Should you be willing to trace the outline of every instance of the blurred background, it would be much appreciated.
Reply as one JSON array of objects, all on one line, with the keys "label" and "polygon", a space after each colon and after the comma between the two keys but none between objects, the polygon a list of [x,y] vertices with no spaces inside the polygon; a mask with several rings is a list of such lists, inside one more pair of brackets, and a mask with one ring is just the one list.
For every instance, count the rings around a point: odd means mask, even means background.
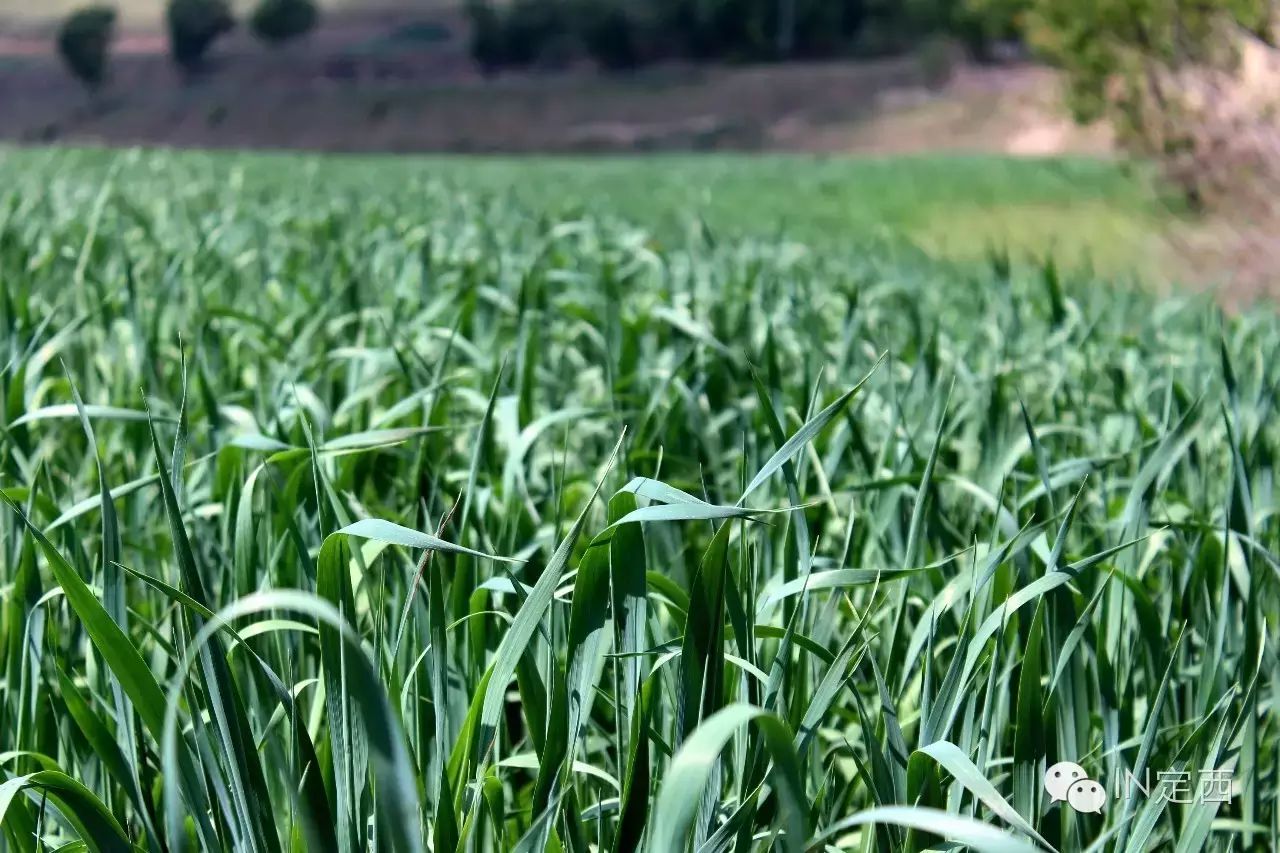
[{"label": "blurred background", "polygon": [[558,155],[484,160],[429,157],[416,161],[423,171],[465,172],[472,185],[517,189],[535,203],[595,203],[649,219],[695,204],[710,225],[740,230],[785,228],[810,242],[867,238],[901,240],[943,258],[1007,252],[1166,283],[1218,288],[1228,306],[1276,292],[1273,191],[1277,154],[1274,104],[1280,78],[1271,42],[1270,0],[860,0],[130,0],[0,0],[0,140],[24,147],[160,146],[309,152]]}]

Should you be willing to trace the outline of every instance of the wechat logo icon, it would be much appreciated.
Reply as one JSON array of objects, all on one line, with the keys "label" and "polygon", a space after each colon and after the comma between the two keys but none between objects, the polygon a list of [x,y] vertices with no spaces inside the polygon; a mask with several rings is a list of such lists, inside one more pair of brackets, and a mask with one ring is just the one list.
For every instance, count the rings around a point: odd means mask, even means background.
[{"label": "wechat logo icon", "polygon": [[1065,801],[1074,810],[1081,813],[1101,813],[1107,797],[1105,789],[1098,781],[1090,779],[1081,766],[1073,762],[1060,762],[1048,768],[1044,777],[1044,788],[1051,798],[1051,802]]}]

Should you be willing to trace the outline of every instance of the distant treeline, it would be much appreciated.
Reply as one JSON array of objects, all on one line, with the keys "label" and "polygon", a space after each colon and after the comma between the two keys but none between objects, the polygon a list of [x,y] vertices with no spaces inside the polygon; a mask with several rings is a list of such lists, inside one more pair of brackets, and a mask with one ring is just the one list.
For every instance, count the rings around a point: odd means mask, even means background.
[{"label": "distant treeline", "polygon": [[930,39],[947,38],[961,43],[979,58],[989,57],[997,45],[1017,38],[1024,0],[467,0],[472,26],[472,52],[486,70],[560,65],[586,55],[606,68],[623,69],[661,60],[680,58],[719,61],[772,61],[889,54],[911,49]]},{"label": "distant treeline", "polygon": [[[116,33],[117,9],[111,2],[94,2],[71,12],[63,21],[56,36],[57,50],[67,69],[91,91],[97,91],[108,79],[111,48]],[[165,0],[165,23],[172,60],[189,76],[204,69],[206,55],[217,41],[236,27],[237,21],[231,0]],[[268,44],[277,45],[304,36],[316,26],[319,16],[319,8],[315,0],[258,0],[248,19],[249,27],[256,37]]]}]

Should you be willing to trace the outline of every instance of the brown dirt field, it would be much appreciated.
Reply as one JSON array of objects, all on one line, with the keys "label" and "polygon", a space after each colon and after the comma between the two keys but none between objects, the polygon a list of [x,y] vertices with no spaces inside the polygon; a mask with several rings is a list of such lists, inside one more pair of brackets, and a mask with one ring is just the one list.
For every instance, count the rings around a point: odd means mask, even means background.
[{"label": "brown dirt field", "polygon": [[24,141],[83,141],[218,147],[264,147],[354,151],[542,151],[748,149],[810,147],[806,142],[774,133],[779,126],[827,127],[859,120],[874,103],[875,93],[903,78],[899,65],[798,66],[774,69],[663,68],[624,78],[608,78],[589,73],[508,76],[490,82],[457,70],[446,57],[297,57],[278,61],[224,61],[217,72],[191,84],[177,77],[162,56],[121,61],[111,87],[92,100],[55,67],[29,68],[0,77],[0,138]]}]

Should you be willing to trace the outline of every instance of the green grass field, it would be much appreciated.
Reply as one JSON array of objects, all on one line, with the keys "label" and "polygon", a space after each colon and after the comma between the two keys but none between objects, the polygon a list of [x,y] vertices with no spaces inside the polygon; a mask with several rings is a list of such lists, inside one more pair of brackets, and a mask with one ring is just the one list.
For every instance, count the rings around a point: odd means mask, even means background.
[{"label": "green grass field", "polygon": [[[1270,307],[1226,317],[1204,296],[1166,298],[1075,264],[1006,263],[988,216],[1035,233],[1012,253],[1099,252],[1086,211],[1102,209],[1141,233],[1155,202],[1111,165],[928,160],[861,163],[721,158],[626,161],[340,160],[75,152],[6,152],[0,160],[0,496],[0,850],[129,851],[884,851],[1266,851],[1280,846],[1277,626],[1280,619],[1280,530],[1275,481],[1280,320]],[[957,241],[941,261],[915,247],[933,233]],[[1067,791],[1053,773],[1087,773]]]},{"label": "green grass field", "polygon": [[676,155],[584,158],[416,157],[359,156],[311,158],[285,154],[181,155],[159,159],[84,149],[52,153],[0,149],[0,165],[13,179],[41,186],[54,174],[63,177],[65,190],[96,188],[114,162],[120,183],[172,195],[176,186],[199,190],[205,183],[238,181],[251,191],[282,192],[305,204],[310,197],[348,199],[391,194],[400,203],[514,205],[533,215],[572,217],[584,212],[640,224],[665,243],[707,238],[790,239],[825,251],[873,247],[881,254],[922,249],[932,255],[963,261],[981,260],[994,250],[1036,262],[1052,256],[1060,265],[1128,276],[1149,270],[1157,258],[1159,230],[1170,220],[1169,206],[1144,171],[1086,158],[1014,159],[991,156],[949,156],[849,159],[787,155]]}]

